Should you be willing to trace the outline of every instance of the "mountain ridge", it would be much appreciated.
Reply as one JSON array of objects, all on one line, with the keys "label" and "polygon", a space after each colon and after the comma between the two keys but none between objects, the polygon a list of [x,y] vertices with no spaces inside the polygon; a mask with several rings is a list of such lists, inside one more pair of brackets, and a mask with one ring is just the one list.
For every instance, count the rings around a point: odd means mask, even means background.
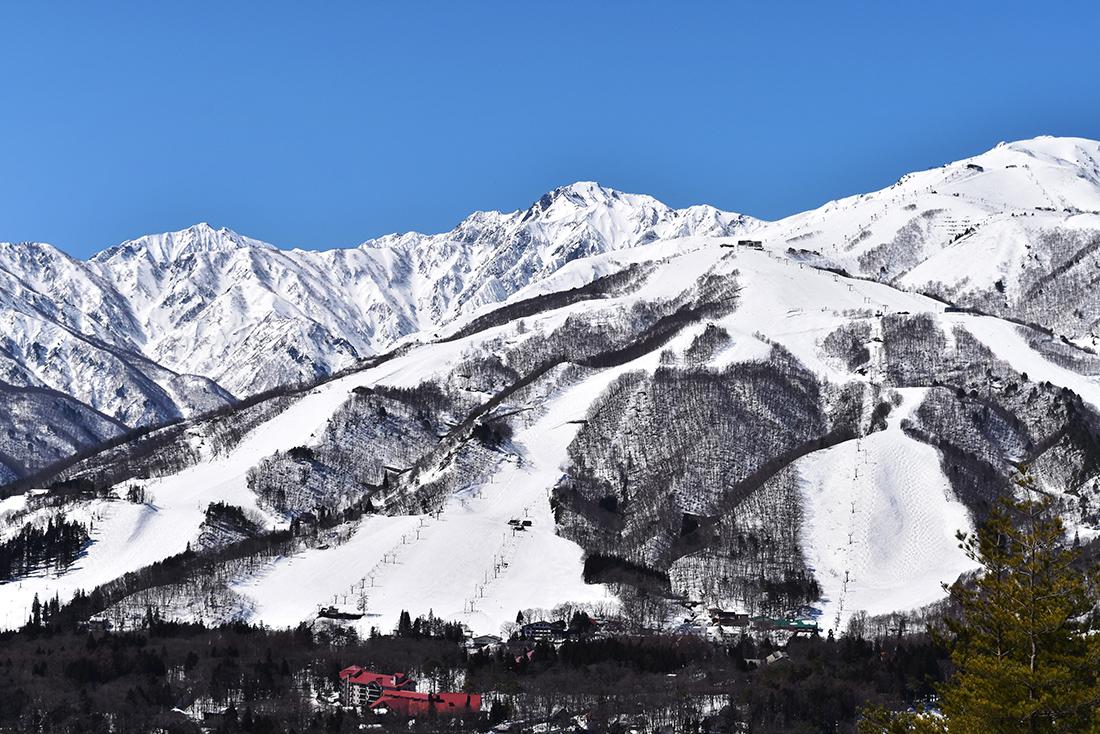
[{"label": "mountain ridge", "polygon": [[[815,266],[832,268],[934,295],[943,300],[1032,323],[1043,323],[1080,345],[1096,346],[1100,308],[1082,298],[1055,313],[1041,281],[1047,263],[1072,270],[1082,294],[1095,283],[1083,258],[1097,248],[1100,144],[1079,138],[1040,138],[1000,145],[976,156],[905,176],[887,189],[828,203],[817,209],[770,223],[700,205],[677,211],[646,195],[622,193],[587,181],[549,191],[525,210],[473,213],[447,234],[391,234],[350,249],[286,252],[272,245],[202,223],[184,230],[130,240],[81,262],[46,244],[0,244],[0,268],[10,280],[0,288],[8,344],[0,352],[0,372],[11,382],[55,389],[134,427],[192,414],[193,409],[340,370],[405,339],[500,303],[576,261],[597,262],[601,256],[675,238],[701,236],[761,239],[765,247]],[[193,384],[208,380],[210,385],[178,396],[160,377],[123,378],[117,371],[101,386],[88,370],[46,368],[42,354],[51,354],[70,365],[123,362],[133,365],[153,363]],[[75,335],[84,335],[112,348],[112,355],[91,356],[98,351]],[[961,246],[983,249],[984,258],[957,257]],[[583,268],[581,280],[609,272]]]},{"label": "mountain ridge", "polygon": [[[676,596],[768,614],[808,614],[838,633],[859,610],[881,615],[936,602],[944,584],[971,570],[955,540],[1013,488],[1012,475],[1022,460],[1086,548],[1100,539],[1100,358],[1086,348],[1095,334],[1096,289],[1085,287],[1100,267],[1091,142],[1040,139],[911,175],[893,186],[772,223],[701,207],[675,211],[645,196],[625,195],[585,182],[551,192],[524,211],[473,214],[449,233],[392,235],[389,245],[308,254],[250,247],[193,252],[160,268],[134,257],[119,271],[94,263],[75,302],[111,304],[112,282],[141,285],[140,308],[127,308],[138,334],[47,302],[46,265],[0,283],[12,325],[3,366],[29,383],[63,364],[90,395],[134,407],[165,392],[165,382],[219,369],[208,399],[223,406],[200,420],[183,420],[74,463],[43,482],[87,492],[9,496],[0,507],[11,529],[54,516],[96,524],[81,567],[46,572],[0,587],[7,610],[48,589],[67,595],[103,584],[103,614],[119,623],[153,605],[167,619],[259,622],[293,627],[340,597],[359,599],[384,626],[426,599],[442,617],[495,633],[521,609],[568,603],[617,606],[644,627],[661,608],[651,600]],[[260,552],[246,561],[178,580],[137,571],[197,547],[201,563],[221,563],[202,508],[216,502],[234,504],[250,519]],[[81,317],[105,335],[100,351],[82,351],[58,321]],[[275,384],[276,394],[236,410],[216,386]],[[80,436],[76,407],[57,404],[58,436]],[[26,423],[42,405],[11,403]],[[22,293],[39,296],[37,309],[18,310]],[[26,441],[0,439],[0,458]],[[58,272],[86,272],[59,259]],[[187,367],[157,376],[160,364]]]},{"label": "mountain ridge", "polygon": [[176,260],[191,254],[225,251],[243,248],[276,249],[274,245],[240,235],[225,227],[215,230],[204,221],[183,230],[153,235],[147,235],[121,243],[91,256],[87,262],[106,263],[116,258],[125,259],[142,256],[160,263]]},{"label": "mountain ridge", "polygon": [[[9,347],[0,351],[0,364],[7,361],[9,380],[58,390],[133,427],[153,424],[277,386],[311,380],[390,347],[400,339],[502,300],[575,259],[635,245],[640,224],[617,226],[631,218],[666,227],[667,233],[738,230],[744,220],[728,215],[687,218],[648,197],[622,194],[590,184],[559,189],[561,199],[552,215],[521,222],[522,214],[474,213],[450,233],[393,235],[352,249],[288,252],[228,230],[201,224],[183,230],[130,240],[81,262],[46,244],[0,245],[0,271],[18,273],[0,293],[8,325]],[[105,366],[119,357],[141,376],[136,382]],[[56,371],[35,354],[51,354],[65,366]],[[176,375],[195,388],[181,390]],[[134,401],[154,408],[135,411]],[[152,372],[139,365],[158,364]]]},{"label": "mountain ridge", "polygon": [[[523,211],[473,213],[449,233],[387,235],[348,250],[286,252],[223,228],[216,231],[204,223],[179,231],[130,240],[80,262],[45,244],[0,245],[0,267],[14,279],[0,293],[11,334],[55,324],[161,365],[172,373],[200,375],[237,397],[334,371],[409,337],[501,301],[574,261],[671,238],[697,236],[758,236],[773,250],[791,250],[804,261],[931,293],[942,299],[1039,324],[1036,311],[1050,308],[1038,282],[1019,276],[1024,249],[1012,241],[1036,240],[1069,218],[1074,233],[1100,229],[1098,143],[1078,138],[1040,138],[1000,145],[977,156],[906,176],[888,189],[828,203],[812,211],[770,223],[700,205],[675,211],[649,196],[614,191],[592,182],[579,182],[550,191]],[[26,354],[30,344],[11,350],[9,374],[33,372],[36,381],[120,418],[127,413],[121,401],[96,396],[69,378],[46,375]],[[1079,343],[1093,345],[1099,315],[1086,303],[1076,303],[1052,326]],[[965,235],[968,247],[981,246],[996,260],[1000,279],[944,247]],[[1015,201],[987,199],[989,185],[975,190],[975,177],[1007,176],[1015,186],[1003,186]],[[186,411],[168,404],[148,416],[184,415]],[[35,349],[60,349],[57,335]],[[327,296],[341,292],[343,304]],[[896,204],[887,216],[887,197]],[[276,345],[270,355],[260,344]],[[945,283],[937,276],[954,271]]]}]

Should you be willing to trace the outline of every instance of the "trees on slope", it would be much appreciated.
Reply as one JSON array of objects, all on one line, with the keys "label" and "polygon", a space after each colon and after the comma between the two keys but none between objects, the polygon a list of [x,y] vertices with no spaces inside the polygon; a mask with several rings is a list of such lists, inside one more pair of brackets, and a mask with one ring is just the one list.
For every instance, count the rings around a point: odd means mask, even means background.
[{"label": "trees on slope", "polygon": [[[948,590],[964,612],[959,619],[945,619],[945,629],[933,633],[950,651],[957,673],[939,689],[943,717],[914,714],[892,716],[883,709],[871,710],[860,725],[861,734],[876,732],[934,732],[999,734],[1100,731],[1100,635],[1095,634],[1092,613],[1095,603],[1096,573],[1075,568],[1078,554],[1064,545],[1062,522],[1048,514],[1049,500],[1004,501],[993,512],[989,523],[975,535],[959,534],[966,554],[984,567],[973,588],[957,584]],[[1025,473],[1019,484],[1032,495],[1032,481]]]}]

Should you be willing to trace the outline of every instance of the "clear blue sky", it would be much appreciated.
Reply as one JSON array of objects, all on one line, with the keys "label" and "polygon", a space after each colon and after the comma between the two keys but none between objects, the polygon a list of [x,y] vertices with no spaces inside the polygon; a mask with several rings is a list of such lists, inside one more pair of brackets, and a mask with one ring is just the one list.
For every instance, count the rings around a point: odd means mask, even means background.
[{"label": "clear blue sky", "polygon": [[81,259],[123,240],[205,221],[287,248],[347,247],[395,231],[445,232],[474,210],[524,208],[547,191],[581,179],[653,196],[676,208],[702,203],[773,220],[831,200],[888,186],[903,174],[980,153],[999,142],[1047,134],[1100,138],[1100,2],[1084,2],[610,2],[223,2],[3,2],[0,10],[0,241],[46,241]]}]

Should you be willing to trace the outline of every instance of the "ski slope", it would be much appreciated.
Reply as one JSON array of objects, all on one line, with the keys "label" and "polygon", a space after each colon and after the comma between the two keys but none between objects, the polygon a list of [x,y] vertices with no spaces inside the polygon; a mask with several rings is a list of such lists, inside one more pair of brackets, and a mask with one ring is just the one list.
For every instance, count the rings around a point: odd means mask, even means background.
[{"label": "ski slope", "polygon": [[118,499],[99,499],[86,502],[71,514],[69,519],[92,524],[91,542],[82,558],[62,575],[38,575],[0,586],[4,623],[6,628],[21,625],[36,593],[43,600],[57,596],[64,603],[79,589],[87,590],[181,552],[197,539],[209,503],[219,501],[258,511],[255,495],[248,490],[246,477],[248,469],[273,452],[308,443],[314,432],[321,430],[332,413],[347,399],[349,390],[358,382],[347,377],[316,388],[282,413],[253,430],[233,451],[192,467],[171,476],[139,482],[126,482],[122,490],[134,483],[143,484],[150,501],[141,505]]},{"label": "ski slope", "polygon": [[[231,585],[251,621],[286,627],[314,618],[320,606],[365,607],[366,615],[356,623],[362,633],[393,630],[401,610],[464,622],[477,633],[497,633],[524,608],[551,608],[564,602],[615,605],[606,588],[582,583],[582,549],[556,535],[548,498],[567,461],[567,448],[587,410],[611,381],[628,369],[655,369],[661,356],[653,354],[620,368],[600,371],[549,395],[546,403],[518,422],[511,444],[484,479],[457,491],[440,514],[427,516],[366,516],[347,543],[281,557]],[[970,529],[969,519],[940,470],[937,450],[908,438],[900,429],[901,419],[920,402],[921,390],[905,390],[903,406],[892,414],[887,430],[807,456],[797,464],[805,502],[804,551],[823,589],[822,626],[842,631],[851,615],[862,609],[874,614],[917,607],[941,597],[941,586],[974,566],[958,550],[955,531]],[[666,267],[629,297],[584,303],[527,319],[531,332],[547,332],[574,310],[629,309],[631,301],[670,299],[688,288],[705,272],[728,272],[740,285],[739,308],[718,322],[731,333],[731,343],[714,357],[713,367],[764,357],[771,347],[760,336],[782,345],[825,380],[841,382],[853,378],[821,358],[819,341],[858,312],[871,319],[890,312],[935,310],[945,330],[960,324],[1018,370],[1074,389],[1095,405],[1100,402],[1096,380],[1057,367],[1029,349],[1014,324],[966,314],[944,314],[937,302],[878,283],[850,279],[762,250],[718,248],[719,241],[697,238],[641,248]],[[172,476],[144,482],[152,501],[144,505],[109,499],[86,502],[72,518],[93,521],[92,543],[79,563],[61,576],[40,576],[0,587],[5,627],[21,623],[34,595],[67,599],[79,588],[88,589],[179,552],[197,539],[207,504],[218,500],[260,512],[246,482],[248,469],[273,452],[311,443],[355,386],[385,383],[404,387],[444,375],[482,342],[507,335],[511,327],[498,327],[466,339],[419,345],[372,369],[324,384],[251,433],[232,452]],[[682,353],[703,324],[677,336],[666,349]],[[509,520],[531,521],[527,530],[514,531]],[[15,508],[13,497],[0,510]]]},{"label": "ski slope", "polygon": [[[241,506],[274,524],[247,487],[247,471],[274,452],[312,443],[354,387],[384,384],[403,388],[449,377],[464,361],[528,339],[541,339],[574,315],[602,325],[622,325],[654,304],[675,303],[710,275],[737,281],[737,309],[712,321],[730,336],[707,365],[713,369],[764,358],[779,344],[830,387],[858,381],[876,393],[887,382],[874,358],[853,373],[821,346],[828,334],[857,320],[879,338],[887,315],[931,313],[950,344],[955,326],[967,330],[999,359],[1032,380],[1069,388],[1100,411],[1100,379],[1060,367],[1033,350],[1017,325],[996,318],[945,312],[943,303],[916,293],[1001,293],[1006,307],[1030,287],[1022,274],[1042,273],[1054,251],[1039,246],[1042,233],[1060,227],[1087,239],[1100,225],[1100,144],[1076,139],[1038,139],[999,147],[980,156],[904,177],[888,189],[835,202],[778,222],[762,222],[705,208],[674,211],[653,200],[582,183],[556,190],[522,213],[475,213],[452,233],[430,237],[413,233],[367,242],[357,251],[286,253],[233,234],[201,227],[121,245],[85,265],[69,264],[69,302],[53,284],[58,307],[71,306],[63,322],[81,330],[85,322],[109,325],[91,335],[189,371],[223,375],[248,393],[259,377],[279,383],[299,373],[261,372],[276,342],[315,364],[338,366],[385,346],[400,345],[399,355],[373,368],[322,385],[252,432],[233,450],[169,477],[140,482],[150,499],[145,505],[118,500],[92,500],[67,509],[70,519],[92,524],[92,544],[65,574],[45,573],[0,586],[0,624],[21,625],[34,596],[67,598],[184,550],[198,539],[206,507],[215,500]],[[614,605],[605,587],[583,584],[581,548],[557,536],[547,494],[561,478],[579,422],[609,383],[626,370],[684,366],[684,353],[711,321],[690,324],[652,354],[619,368],[588,372],[519,407],[511,440],[487,472],[456,491],[439,514],[420,516],[366,516],[347,541],[275,559],[231,585],[251,621],[287,627],[315,617],[319,606],[366,607],[360,631],[393,629],[401,610],[465,622],[476,632],[496,633],[521,610],[573,602]],[[969,520],[941,469],[938,449],[911,439],[899,427],[923,399],[922,389],[904,389],[885,430],[805,456],[796,465],[805,506],[804,551],[824,590],[822,626],[840,631],[859,609],[874,614],[917,607],[941,597],[941,586],[973,567],[957,547],[956,530],[970,530]],[[580,301],[454,341],[441,341],[498,305],[580,287],[636,263],[645,277],[613,297]],[[1,533],[13,533],[29,518],[44,522],[48,511],[33,511],[33,497],[0,501]],[[219,296],[198,321],[177,324],[179,309],[190,309],[199,280]],[[46,275],[32,276],[30,249],[7,245],[2,254],[29,284],[44,287]],[[185,253],[205,262],[201,277],[180,271],[174,259]],[[86,388],[97,396],[119,392],[99,374]],[[92,288],[90,274],[111,275],[120,292]],[[1085,247],[1065,267],[1093,268]],[[28,291],[3,306],[17,316]],[[1089,305],[1070,292],[1066,312]],[[99,300],[114,310],[85,314]],[[865,278],[848,277],[822,267],[842,268]],[[748,235],[763,244],[737,246]],[[532,523],[514,531],[512,520]]]},{"label": "ski slope", "polygon": [[[387,633],[395,628],[402,609],[415,616],[432,613],[446,620],[463,622],[477,634],[498,634],[504,624],[514,621],[518,611],[531,608],[549,609],[565,602],[616,606],[604,585],[587,585],[582,580],[583,560],[580,546],[556,535],[549,493],[561,477],[569,446],[588,407],[611,381],[625,370],[656,367],[655,354],[613,370],[606,370],[555,394],[526,424],[517,427],[509,448],[486,481],[463,488],[454,495],[440,514],[433,516],[369,516],[349,542],[335,549],[306,551],[273,561],[262,571],[234,585],[255,611],[253,620],[276,626],[290,626],[315,615],[322,604],[355,609],[364,595],[366,616],[354,624],[366,635],[373,626]],[[530,521],[526,530],[514,531],[509,520]]]},{"label": "ski slope", "polygon": [[998,319],[961,313],[944,314],[945,321],[962,326],[989,349],[997,358],[1010,365],[1018,372],[1027,373],[1033,381],[1048,381],[1056,385],[1068,388],[1079,395],[1095,409],[1100,410],[1100,380],[1095,376],[1083,375],[1052,363],[1031,349],[1016,324]]},{"label": "ski slope", "polygon": [[903,404],[890,416],[887,429],[804,457],[797,465],[804,503],[803,543],[807,560],[822,588],[820,627],[842,633],[852,615],[861,610],[874,615],[915,608],[935,601],[943,596],[941,584],[953,582],[963,573],[978,567],[960,552],[955,534],[973,530],[965,506],[956,499],[948,479],[941,471],[938,450],[910,438],[900,429],[901,422],[919,402],[924,389],[905,389]]}]

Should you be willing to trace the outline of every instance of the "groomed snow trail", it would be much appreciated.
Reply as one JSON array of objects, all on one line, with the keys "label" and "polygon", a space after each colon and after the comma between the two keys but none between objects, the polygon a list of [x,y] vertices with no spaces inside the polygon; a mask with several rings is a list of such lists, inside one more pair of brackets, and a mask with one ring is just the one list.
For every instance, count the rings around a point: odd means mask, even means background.
[{"label": "groomed snow trail", "polygon": [[196,539],[208,505],[216,500],[255,510],[256,496],[247,488],[246,471],[270,453],[310,442],[313,433],[323,429],[329,417],[348,398],[350,389],[360,381],[356,376],[335,380],[311,391],[284,412],[256,428],[237,447],[224,456],[166,477],[142,482],[150,499],[149,504],[136,504],[123,500],[94,500],[69,515],[69,519],[92,523],[91,543],[83,557],[64,574],[36,576],[0,586],[0,608],[5,629],[21,625],[36,593],[42,601],[57,595],[64,603],[79,589],[87,590],[185,550],[188,543]]},{"label": "groomed snow trail", "polygon": [[822,588],[821,627],[843,633],[852,614],[862,609],[873,615],[912,609],[935,601],[943,596],[941,584],[954,582],[961,573],[977,568],[959,549],[955,532],[972,530],[965,506],[955,498],[948,479],[941,472],[939,451],[908,437],[900,428],[901,421],[921,402],[925,389],[902,389],[904,403],[892,413],[885,430],[814,453],[797,462],[805,510],[802,534],[806,558]]},{"label": "groomed snow trail", "polygon": [[1048,381],[1055,385],[1066,387],[1075,392],[1095,409],[1100,411],[1100,379],[1075,372],[1054,364],[1029,347],[1027,340],[1020,332],[1020,327],[1013,323],[990,317],[959,313],[950,313],[943,316],[945,321],[963,326],[998,358],[1019,372],[1027,373],[1032,381]]},{"label": "groomed snow trail", "polygon": [[[393,630],[403,609],[414,617],[433,612],[437,617],[466,623],[477,634],[496,634],[524,608],[551,608],[565,602],[614,604],[605,586],[583,583],[583,549],[556,534],[548,494],[561,477],[569,446],[589,406],[615,377],[628,369],[656,366],[656,354],[620,368],[601,372],[560,391],[524,425],[517,425],[510,453],[503,454],[487,481],[458,490],[438,516],[373,516],[365,519],[357,533],[340,548],[307,551],[272,562],[263,572],[237,582],[235,590],[249,599],[255,611],[253,621],[284,627],[311,618],[322,604],[354,608],[366,596],[366,615],[355,624],[364,635],[374,626],[385,633]],[[531,521],[525,530],[514,531],[509,520]]]}]

